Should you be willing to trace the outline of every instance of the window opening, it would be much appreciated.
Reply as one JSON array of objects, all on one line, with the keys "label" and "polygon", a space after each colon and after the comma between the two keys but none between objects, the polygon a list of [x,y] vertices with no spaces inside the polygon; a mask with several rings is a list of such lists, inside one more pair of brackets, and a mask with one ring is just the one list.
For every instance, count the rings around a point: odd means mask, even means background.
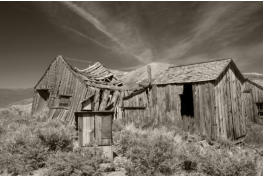
[{"label": "window opening", "polygon": [[258,111],[258,114],[262,119],[263,115],[263,103],[261,102],[257,103],[256,103]]},{"label": "window opening", "polygon": [[69,107],[70,105],[70,96],[62,95],[60,95],[59,98],[60,99],[59,104],[60,107]]}]

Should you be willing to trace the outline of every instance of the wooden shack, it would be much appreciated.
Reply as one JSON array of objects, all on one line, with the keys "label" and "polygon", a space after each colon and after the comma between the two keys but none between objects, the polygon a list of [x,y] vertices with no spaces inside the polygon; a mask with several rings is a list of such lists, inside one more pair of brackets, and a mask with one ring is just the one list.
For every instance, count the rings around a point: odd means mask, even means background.
[{"label": "wooden shack", "polygon": [[79,112],[84,110],[101,111],[109,110],[107,111],[119,110],[114,108],[121,103],[119,103],[124,92],[128,92],[129,89],[124,86],[122,82],[117,79],[113,73],[98,62],[91,65],[87,68],[82,70],[72,66],[61,56],[57,56],[48,67],[43,75],[34,88],[34,92],[32,108],[32,114],[36,116],[39,115],[45,116],[49,119],[58,119],[66,122],[70,124],[74,124],[74,116],[75,112]]},{"label": "wooden shack", "polygon": [[243,108],[244,110],[244,116],[248,118],[246,119],[257,123],[258,122],[262,120],[263,116],[263,78],[261,74],[253,73],[248,73],[243,75],[246,77],[246,80],[244,84],[243,96],[244,102]]},{"label": "wooden shack", "polygon": [[246,135],[245,120],[242,110],[242,87],[245,79],[236,66],[232,59],[224,59],[220,60],[177,66],[171,66],[146,88],[133,93],[123,98],[123,120],[126,122],[132,122],[143,126],[146,124],[159,125],[163,124],[172,125],[176,125],[190,129],[196,128],[201,135],[204,135],[211,139],[227,139],[234,140],[242,138]]}]

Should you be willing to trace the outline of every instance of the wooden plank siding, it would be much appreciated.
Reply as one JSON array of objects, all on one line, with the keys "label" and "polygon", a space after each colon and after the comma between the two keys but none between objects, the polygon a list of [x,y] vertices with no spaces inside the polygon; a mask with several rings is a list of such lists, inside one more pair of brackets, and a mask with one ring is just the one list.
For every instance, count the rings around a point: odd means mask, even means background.
[{"label": "wooden plank siding", "polygon": [[[74,113],[82,110],[82,102],[87,98],[94,94],[97,95],[96,100],[94,100],[96,109],[105,110],[106,106],[111,101],[115,105],[121,92],[121,91],[111,92],[111,94],[116,94],[114,100],[107,99],[114,95],[110,95],[110,89],[102,89],[89,86],[82,82],[76,77],[64,61],[60,59],[56,59],[49,67],[45,73],[36,86],[34,91],[34,95],[32,107],[32,114],[35,115],[41,107],[43,102],[37,90],[42,89],[46,89],[50,92],[50,96],[47,101],[49,109],[48,119],[58,119],[66,122],[70,124],[74,124]],[[69,96],[70,101],[70,105],[67,107],[59,107],[60,95]]]},{"label": "wooden plank siding", "polygon": [[216,128],[216,121],[215,114],[216,116],[215,109],[215,101],[214,84],[210,83],[211,82],[207,82],[205,83],[201,83],[193,84],[193,92],[194,112],[194,117],[196,126],[198,129],[201,135],[207,136],[209,138],[215,139],[217,135]]},{"label": "wooden plank siding", "polygon": [[216,79],[215,88],[215,94],[216,116],[216,123],[218,128],[216,133],[219,138],[225,139],[229,139],[233,140],[245,136],[246,132],[245,123],[245,119],[242,108],[243,99],[242,96],[242,86],[243,84],[241,80],[239,80],[236,74],[236,71],[229,67],[217,81]]},{"label": "wooden plank siding", "polygon": [[253,84],[248,81],[246,81],[243,86],[243,112],[245,117],[247,117],[247,120],[251,121],[256,122],[260,119],[260,116],[258,114],[257,102],[263,104],[263,90],[261,87],[257,87],[257,86]]},{"label": "wooden plank siding", "polygon": [[[177,122],[181,120],[180,96],[178,95],[182,93],[182,86],[176,85],[157,86],[153,85],[152,89],[148,89],[143,92],[128,99],[123,101],[123,107],[124,105],[123,114],[123,118],[125,123],[133,123],[138,126],[143,126],[147,124],[151,124],[153,126],[163,125]],[[126,109],[126,107],[147,107],[144,109]]]},{"label": "wooden plank siding", "polygon": [[133,123],[137,125],[142,125],[147,123],[152,124],[152,126],[172,124],[186,130],[196,129],[201,134],[212,140],[221,139],[227,139],[234,140],[242,137],[246,135],[245,119],[242,106],[243,100],[242,96],[243,82],[237,74],[237,70],[233,69],[232,66],[226,68],[216,81],[192,83],[193,100],[194,110],[194,118],[189,119],[181,116],[181,100],[180,96],[183,92],[183,84],[153,85],[151,89],[128,99],[124,101],[124,105],[133,107],[139,106],[139,98],[143,98],[146,104],[146,109],[142,110],[123,110],[123,118],[126,123]]}]

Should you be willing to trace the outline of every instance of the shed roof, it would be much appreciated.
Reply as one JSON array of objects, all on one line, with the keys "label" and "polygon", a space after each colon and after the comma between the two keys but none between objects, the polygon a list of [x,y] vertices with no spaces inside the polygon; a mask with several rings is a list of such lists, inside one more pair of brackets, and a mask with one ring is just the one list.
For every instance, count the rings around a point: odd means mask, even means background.
[{"label": "shed roof", "polygon": [[253,84],[258,87],[263,88],[263,75],[258,73],[243,73],[244,77],[247,78],[248,82],[249,80],[249,83]]},{"label": "shed roof", "polygon": [[158,85],[174,83],[188,83],[199,82],[216,80],[227,67],[230,63],[233,63],[232,59],[222,59],[218,60],[204,62],[186,65],[172,66],[170,67],[158,77],[154,83]]}]

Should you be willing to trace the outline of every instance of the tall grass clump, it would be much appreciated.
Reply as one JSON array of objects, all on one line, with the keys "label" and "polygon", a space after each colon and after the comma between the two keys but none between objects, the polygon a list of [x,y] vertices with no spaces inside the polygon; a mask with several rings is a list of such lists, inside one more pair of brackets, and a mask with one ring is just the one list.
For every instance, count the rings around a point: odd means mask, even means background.
[{"label": "tall grass clump", "polygon": [[0,138],[0,174],[3,173],[10,175],[31,175],[36,169],[42,168],[46,166],[46,162],[50,155],[58,151],[71,151],[73,144],[73,133],[71,127],[67,127],[62,123],[55,120],[47,121],[47,119],[43,117],[42,118],[36,117],[26,116],[22,116],[15,114],[11,111],[6,111],[1,114],[4,118],[0,120],[1,133]]},{"label": "tall grass clump", "polygon": [[177,164],[173,155],[175,150],[173,145],[174,141],[172,136],[166,136],[161,134],[155,133],[151,135],[143,132],[145,131],[139,132],[135,132],[131,130],[124,130],[119,133],[116,137],[116,141],[117,153],[121,156],[125,156],[132,163],[127,163],[125,168],[128,175],[172,175],[175,167]]},{"label": "tall grass clump", "polygon": [[8,174],[15,175],[28,175],[33,171],[37,169],[41,168],[45,166],[45,161],[47,160],[49,153],[47,148],[41,144],[40,140],[35,137],[28,131],[24,129],[19,132],[17,132],[14,134],[12,139],[7,140],[1,150],[0,161],[0,169],[5,170]]},{"label": "tall grass clump", "polygon": [[75,137],[75,131],[73,127],[64,125],[62,122],[56,121],[52,120],[54,121],[50,121],[46,122],[39,126],[37,130],[36,131],[36,135],[39,140],[40,138],[40,140],[43,145],[44,146],[48,147],[49,151],[69,151],[73,150],[73,141]]}]

